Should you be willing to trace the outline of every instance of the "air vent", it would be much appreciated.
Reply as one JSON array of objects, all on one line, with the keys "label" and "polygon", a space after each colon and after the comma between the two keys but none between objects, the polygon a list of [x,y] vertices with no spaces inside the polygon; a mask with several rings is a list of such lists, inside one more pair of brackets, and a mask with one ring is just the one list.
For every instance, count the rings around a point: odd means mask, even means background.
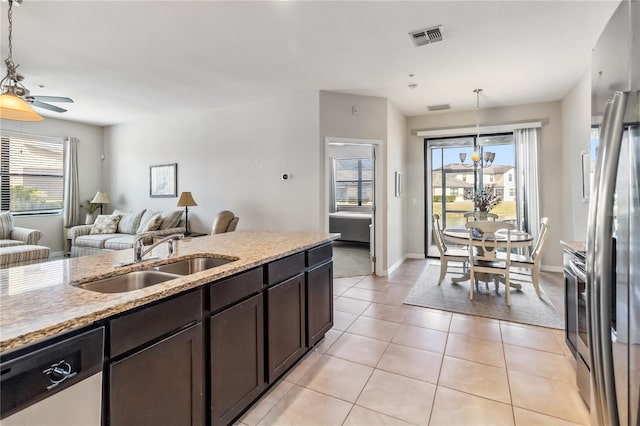
[{"label": "air vent", "polygon": [[409,33],[410,36],[415,46],[417,47],[442,41],[444,40],[443,26],[437,26]]},{"label": "air vent", "polygon": [[450,104],[441,104],[439,105],[431,105],[427,107],[429,111],[437,111],[450,109]]}]

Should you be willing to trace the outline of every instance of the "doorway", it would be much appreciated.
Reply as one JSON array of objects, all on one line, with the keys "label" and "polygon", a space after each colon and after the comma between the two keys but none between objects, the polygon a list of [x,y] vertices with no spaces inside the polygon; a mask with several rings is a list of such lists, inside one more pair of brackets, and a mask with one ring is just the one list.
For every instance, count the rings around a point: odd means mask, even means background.
[{"label": "doorway", "polygon": [[[439,257],[438,252],[432,241],[432,214],[440,214],[442,227],[464,227],[466,220],[463,214],[474,209],[470,196],[476,184],[478,188],[492,189],[502,201],[491,211],[498,214],[501,220],[511,221],[519,227],[517,179],[518,175],[516,166],[515,141],[513,133],[506,134],[482,135],[477,139],[481,157],[486,152],[495,153],[495,159],[490,165],[479,170],[475,177],[473,165],[470,160],[476,136],[468,136],[433,139],[425,139],[425,201],[425,253],[431,257]],[[466,161],[460,161],[464,156]]]},{"label": "doorway", "polygon": [[376,223],[376,145],[369,143],[341,142],[334,138],[329,140],[327,145],[328,161],[328,169],[327,178],[329,191],[327,212],[329,225],[329,232],[341,234],[341,238],[334,242],[334,277],[343,277],[367,275],[375,273],[376,251],[375,225]]}]

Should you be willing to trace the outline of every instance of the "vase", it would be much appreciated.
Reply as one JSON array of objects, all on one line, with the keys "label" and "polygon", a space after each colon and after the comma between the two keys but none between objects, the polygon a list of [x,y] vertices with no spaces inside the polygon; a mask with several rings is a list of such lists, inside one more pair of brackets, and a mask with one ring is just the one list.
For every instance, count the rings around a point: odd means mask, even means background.
[{"label": "vase", "polygon": [[90,213],[87,213],[85,217],[85,224],[88,225],[93,224],[95,221],[97,216],[94,212],[94,214]]},{"label": "vase", "polygon": [[477,214],[477,220],[485,221],[488,220],[488,212],[486,211],[478,211]]}]

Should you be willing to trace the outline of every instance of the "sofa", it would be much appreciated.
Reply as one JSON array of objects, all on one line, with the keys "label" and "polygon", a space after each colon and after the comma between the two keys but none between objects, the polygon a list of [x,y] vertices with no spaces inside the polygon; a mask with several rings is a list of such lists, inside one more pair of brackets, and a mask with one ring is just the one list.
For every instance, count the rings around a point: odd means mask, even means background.
[{"label": "sofa", "polygon": [[132,248],[136,236],[144,233],[143,244],[152,244],[154,237],[171,235],[185,232],[184,220],[182,220],[183,211],[179,210],[167,212],[161,212],[143,209],[135,212],[124,212],[116,210],[110,215],[100,215],[92,225],[81,225],[72,227],[69,232],[71,243],[71,257],[77,257],[111,251],[128,249]]},{"label": "sofa", "polygon": [[41,231],[15,226],[13,216],[10,212],[2,212],[0,215],[0,268],[5,268],[13,266],[18,266],[42,262],[47,260],[49,256],[49,247],[36,245],[43,235]]}]

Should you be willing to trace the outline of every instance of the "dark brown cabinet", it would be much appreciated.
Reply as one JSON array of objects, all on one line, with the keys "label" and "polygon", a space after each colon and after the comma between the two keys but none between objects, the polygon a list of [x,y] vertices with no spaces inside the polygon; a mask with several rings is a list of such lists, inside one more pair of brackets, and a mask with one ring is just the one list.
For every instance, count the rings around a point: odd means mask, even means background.
[{"label": "dark brown cabinet", "polygon": [[202,324],[196,324],[154,344],[110,364],[108,370],[110,387],[109,392],[109,424],[113,426],[118,425],[154,426],[163,425],[204,425],[204,373],[202,345],[203,341]]},{"label": "dark brown cabinet", "polygon": [[267,313],[267,326],[268,382],[273,383],[306,352],[305,295],[305,274],[302,273],[281,283],[268,288],[266,293]]},{"label": "dark brown cabinet", "polygon": [[324,337],[325,333],[333,326],[333,263],[330,261],[308,271],[306,280],[307,314],[307,346],[311,347]]},{"label": "dark brown cabinet", "polygon": [[264,366],[264,332],[263,309],[263,295],[260,293],[215,315],[210,318],[211,413],[211,424],[216,425],[223,425],[230,424],[254,399],[258,397],[265,387]]}]

